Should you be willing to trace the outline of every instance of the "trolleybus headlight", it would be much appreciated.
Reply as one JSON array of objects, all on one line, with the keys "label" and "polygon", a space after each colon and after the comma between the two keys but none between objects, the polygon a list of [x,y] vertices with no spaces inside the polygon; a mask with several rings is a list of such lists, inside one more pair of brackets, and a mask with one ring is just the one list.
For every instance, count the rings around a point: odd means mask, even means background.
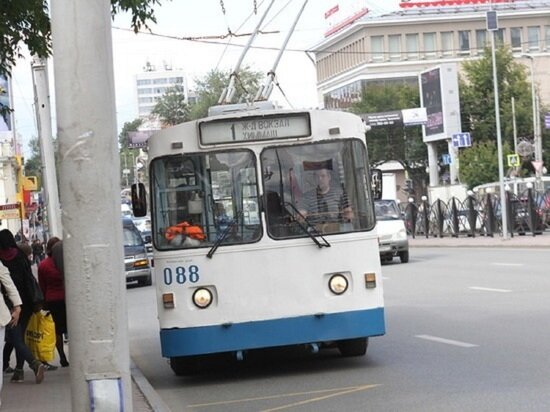
[{"label": "trolleybus headlight", "polygon": [[346,277],[340,274],[334,274],[329,280],[329,288],[334,294],[339,295],[345,293],[348,288],[348,281]]},{"label": "trolleybus headlight", "polygon": [[212,294],[210,290],[205,288],[198,288],[193,294],[192,296],[193,302],[198,308],[203,309],[209,307],[213,300],[213,298]]}]

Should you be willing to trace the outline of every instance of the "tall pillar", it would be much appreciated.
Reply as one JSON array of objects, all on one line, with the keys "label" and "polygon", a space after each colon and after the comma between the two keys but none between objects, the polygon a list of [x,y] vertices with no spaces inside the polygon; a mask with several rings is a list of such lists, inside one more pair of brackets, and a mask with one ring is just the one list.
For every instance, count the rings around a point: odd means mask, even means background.
[{"label": "tall pillar", "polygon": [[438,156],[437,150],[434,142],[429,142],[425,144],[427,144],[428,154],[429,179],[429,186],[438,186],[439,184]]}]

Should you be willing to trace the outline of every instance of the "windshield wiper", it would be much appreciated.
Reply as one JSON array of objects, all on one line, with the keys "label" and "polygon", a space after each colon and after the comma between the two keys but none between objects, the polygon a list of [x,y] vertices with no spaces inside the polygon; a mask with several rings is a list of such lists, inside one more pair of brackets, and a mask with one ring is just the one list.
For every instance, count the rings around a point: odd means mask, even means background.
[{"label": "windshield wiper", "polygon": [[[330,244],[322,235],[312,223],[308,221],[306,217],[298,210],[294,204],[288,202],[284,202],[284,208],[287,213],[298,225],[302,230],[305,233],[316,243],[319,248],[326,247],[330,247]],[[295,214],[299,216],[302,220],[296,219],[296,218]],[[322,239],[321,243],[318,238]],[[290,207],[291,211],[287,208]],[[304,226],[303,221],[305,224]]]},{"label": "windshield wiper", "polygon": [[230,222],[225,230],[221,234],[215,242],[209,251],[206,256],[211,259],[217,249],[226,238],[228,235],[237,224],[243,212],[239,211],[234,219]]}]

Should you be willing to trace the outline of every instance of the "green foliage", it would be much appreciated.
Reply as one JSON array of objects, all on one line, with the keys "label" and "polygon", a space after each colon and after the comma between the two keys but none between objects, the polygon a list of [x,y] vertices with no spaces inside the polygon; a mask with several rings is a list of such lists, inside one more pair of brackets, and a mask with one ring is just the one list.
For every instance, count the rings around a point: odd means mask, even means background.
[{"label": "green foliage", "polygon": [[[374,165],[390,160],[399,161],[411,176],[418,180],[422,180],[425,174],[425,169],[427,162],[427,150],[422,138],[420,126],[408,127],[373,127],[367,134],[367,139],[370,162]],[[406,84],[399,84],[391,83],[384,85],[376,85],[368,86],[362,93],[361,100],[352,106],[351,111],[355,113],[373,113],[398,110],[419,107],[419,91],[417,87]]]},{"label": "green foliage", "polygon": [[[192,105],[189,116],[190,119],[197,119],[206,117],[210,107],[216,105],[222,92],[229,83],[231,71],[210,70],[203,79],[195,79],[197,100],[196,104]],[[236,83],[236,91],[234,101],[242,101],[248,99],[253,96],[258,89],[260,81],[263,76],[260,72],[253,71],[247,66],[239,71]]]},{"label": "green foliage", "polygon": [[[484,141],[473,144],[471,148],[461,149],[459,156],[459,162],[460,166],[459,173],[460,181],[470,189],[481,184],[498,181],[499,180],[498,161],[498,155],[497,144],[493,141]],[[509,144],[503,144],[503,161],[506,166],[506,155],[511,153]]]},{"label": "green foliage", "polygon": [[[462,130],[471,132],[473,142],[496,141],[496,128],[493,79],[492,57],[490,48],[486,48],[482,57],[478,60],[464,61],[463,66],[464,78],[460,78],[460,93]],[[499,95],[501,130],[502,140],[513,146],[512,96],[515,100],[515,115],[518,137],[533,136],[532,120],[531,85],[527,80],[526,67],[515,61],[510,49],[502,45],[496,51],[496,60]]]},{"label": "green foliage", "polygon": [[31,150],[30,157],[26,158],[24,164],[25,176],[34,176],[38,177],[38,187],[42,186],[41,185],[42,177],[42,164],[40,147],[40,143],[38,138],[34,138],[29,141],[29,146]]},{"label": "green foliage", "polygon": [[[21,43],[25,44],[32,55],[44,58],[51,54],[51,27],[47,0],[1,0],[0,17],[0,74],[9,74],[18,57],[21,57]],[[113,15],[121,11],[130,12],[132,16],[132,27],[136,33],[143,26],[147,28],[147,22],[156,22],[153,6],[161,4],[159,0],[111,0],[111,9]]]},{"label": "green foliage", "polygon": [[182,86],[177,85],[167,89],[163,96],[158,100],[151,113],[152,114],[158,116],[164,126],[173,126],[188,120],[189,110],[185,100],[184,90]]}]

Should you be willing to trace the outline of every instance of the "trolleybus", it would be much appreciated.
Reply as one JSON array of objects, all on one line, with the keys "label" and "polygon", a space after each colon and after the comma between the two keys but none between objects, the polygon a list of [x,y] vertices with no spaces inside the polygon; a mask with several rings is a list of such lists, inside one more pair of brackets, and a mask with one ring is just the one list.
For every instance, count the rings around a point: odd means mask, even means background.
[{"label": "trolleybus", "polygon": [[[365,355],[369,337],[383,335],[385,331],[383,291],[373,200],[381,193],[381,175],[377,174],[380,186],[374,191],[367,155],[365,125],[359,117],[349,113],[320,110],[269,110],[248,106],[243,109],[184,123],[155,133],[148,141],[149,200],[152,225],[152,240],[162,355],[170,359],[171,368],[178,375],[195,372],[202,357],[213,354],[228,353],[241,359],[251,350],[292,345],[305,345],[315,351],[326,346],[337,347],[344,356]],[[135,216],[146,214],[146,187],[139,183],[131,189]],[[326,198],[321,190],[321,179],[329,180],[332,193]]]}]

